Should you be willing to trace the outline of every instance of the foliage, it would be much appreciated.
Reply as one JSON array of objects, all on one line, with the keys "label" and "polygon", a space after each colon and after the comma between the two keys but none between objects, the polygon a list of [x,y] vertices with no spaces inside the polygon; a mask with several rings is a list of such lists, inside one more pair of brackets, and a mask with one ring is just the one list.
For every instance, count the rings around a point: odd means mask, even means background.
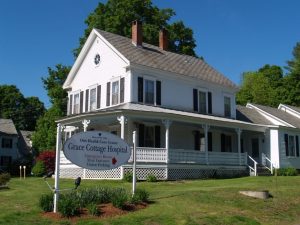
[{"label": "foliage", "polygon": [[0,175],[0,186],[5,185],[10,181],[11,177],[9,173],[3,173],[1,174]]},{"label": "foliage", "polygon": [[247,72],[243,73],[243,79],[240,91],[236,94],[237,103],[244,105],[249,102],[259,104],[276,107],[282,102],[282,98],[281,93],[282,95],[283,72],[280,67],[276,66],[265,65],[265,66],[261,68],[257,71],[251,72]]},{"label": "foliage", "polygon": [[146,202],[144,203],[149,202],[149,193],[144,189],[136,189],[135,194],[132,196],[131,201],[131,202],[135,204],[138,203],[144,202]]},{"label": "foliage", "polygon": [[62,194],[61,193],[58,203],[58,211],[65,217],[69,217],[79,215],[80,211],[80,206],[79,201],[75,193],[71,192],[72,193]]},{"label": "foliage", "polygon": [[146,179],[148,183],[149,182],[157,182],[157,179],[155,175],[151,174],[149,174]]},{"label": "foliage", "polygon": [[297,176],[298,174],[298,173],[297,169],[291,167],[289,168],[280,168],[276,170],[278,176]]},{"label": "foliage", "polygon": [[128,194],[125,189],[121,188],[115,188],[113,192],[111,197],[111,201],[113,205],[114,206],[121,209],[124,208],[125,204],[128,199]]},{"label": "foliage", "polygon": [[95,10],[89,15],[85,21],[87,27],[82,38],[80,38],[80,44],[79,48],[74,50],[74,55],[77,57],[92,29],[95,28],[118,34],[127,37],[131,37],[131,22],[135,20],[141,20],[143,23],[143,41],[150,44],[158,45],[158,32],[161,27],[165,27],[169,34],[169,49],[174,52],[186,54],[194,56],[196,55],[194,49],[196,47],[195,40],[193,37],[193,32],[190,28],[186,27],[182,21],[177,21],[170,24],[169,22],[175,14],[174,10],[169,8],[165,9],[160,9],[152,4],[152,0],[108,0],[105,4],[100,2]]},{"label": "foliage", "polygon": [[33,147],[40,152],[50,149],[55,149],[56,139],[56,129],[57,127],[55,121],[56,120],[66,115],[67,105],[67,91],[63,90],[62,86],[70,70],[70,67],[60,65],[56,65],[55,69],[48,68],[48,77],[42,79],[46,90],[52,104],[51,108],[37,121],[36,131],[32,137]]},{"label": "foliage", "polygon": [[110,188],[106,187],[95,187],[93,188],[87,188],[77,192],[77,198],[78,198],[80,202],[80,206],[83,207],[87,206],[89,204],[94,203],[96,204],[107,203],[111,201],[112,192]]},{"label": "foliage", "polygon": [[12,119],[17,130],[31,130],[31,131],[35,129],[36,122],[39,117],[44,114],[45,110],[44,104],[36,97],[31,97],[25,98],[18,88],[14,85],[0,85],[0,118]]},{"label": "foliage", "polygon": [[124,175],[123,180],[127,182],[132,182],[133,180],[133,173],[131,172],[126,172]]},{"label": "foliage", "polygon": [[39,205],[41,209],[45,212],[49,212],[53,211],[53,204],[54,206],[53,199],[53,193],[49,193],[51,194],[45,194],[41,195],[40,199],[39,200]]},{"label": "foliage", "polygon": [[40,153],[36,160],[41,161],[44,163],[47,174],[49,172],[54,172],[55,168],[55,151],[45,151],[41,153]]},{"label": "foliage", "polygon": [[33,168],[32,169],[32,174],[35,176],[39,177],[43,176],[46,172],[46,170],[45,165],[43,161],[37,161]]},{"label": "foliage", "polygon": [[97,216],[101,215],[100,214],[100,211],[95,203],[92,203],[88,205],[87,208],[88,211],[90,215]]}]

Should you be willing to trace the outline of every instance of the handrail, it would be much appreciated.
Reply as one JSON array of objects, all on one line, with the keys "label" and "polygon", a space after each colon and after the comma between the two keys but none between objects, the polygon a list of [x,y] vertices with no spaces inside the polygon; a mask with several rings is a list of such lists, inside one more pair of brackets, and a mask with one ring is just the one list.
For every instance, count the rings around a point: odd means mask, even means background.
[{"label": "handrail", "polygon": [[257,164],[258,164],[252,157],[248,155],[248,158],[252,160],[254,164],[254,168],[252,167],[248,164],[248,167],[250,168],[250,172],[252,170],[253,171],[255,176],[257,176]]},{"label": "handrail", "polygon": [[271,174],[273,174],[273,165],[271,160],[265,155],[264,154],[265,159],[270,163],[270,168],[266,165],[264,166],[269,170],[270,170]]}]

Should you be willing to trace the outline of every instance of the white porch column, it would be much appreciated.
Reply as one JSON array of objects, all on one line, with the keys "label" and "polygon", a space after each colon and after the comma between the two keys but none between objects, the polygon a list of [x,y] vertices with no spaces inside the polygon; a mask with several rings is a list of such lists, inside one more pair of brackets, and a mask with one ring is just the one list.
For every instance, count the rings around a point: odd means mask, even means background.
[{"label": "white porch column", "polygon": [[239,164],[242,165],[241,152],[241,136],[242,130],[239,128],[236,129],[236,130],[238,142],[238,148],[239,160]]},{"label": "white porch column", "polygon": [[124,139],[125,137],[125,125],[127,121],[126,120],[125,116],[124,115],[120,115],[122,116],[117,117],[118,120],[121,125],[121,138]]},{"label": "white porch column", "polygon": [[[120,115],[122,116],[117,117],[117,119],[119,122],[121,126],[121,139],[125,140],[125,125],[127,121],[127,120],[124,115]],[[123,179],[124,175],[124,171],[123,166],[120,167],[121,173],[121,179]]]},{"label": "white porch column", "polygon": [[169,129],[172,123],[172,121],[168,120],[163,120],[162,122],[165,126],[165,145],[167,157],[166,163],[167,162],[168,164],[169,160]]},{"label": "white porch column", "polygon": [[201,127],[204,129],[205,141],[205,155],[206,163],[208,166],[209,162],[208,149],[208,131],[210,127],[206,124],[205,124]]},{"label": "white porch column", "polygon": [[56,146],[56,153],[55,170],[55,177],[54,194],[54,205],[53,212],[56,213],[58,205],[57,205],[59,197],[59,182],[60,164],[60,155],[62,143],[62,135],[61,135],[63,127],[59,122],[57,125]]},{"label": "white porch column", "polygon": [[[82,122],[84,130],[84,132],[86,132],[89,124],[90,124],[90,120],[88,120],[84,119]],[[83,172],[83,179],[87,178],[86,177],[86,170],[84,167]]]},{"label": "white porch column", "polygon": [[90,124],[90,120],[88,120],[84,119],[82,122],[84,130],[84,132],[86,132],[89,124]]}]

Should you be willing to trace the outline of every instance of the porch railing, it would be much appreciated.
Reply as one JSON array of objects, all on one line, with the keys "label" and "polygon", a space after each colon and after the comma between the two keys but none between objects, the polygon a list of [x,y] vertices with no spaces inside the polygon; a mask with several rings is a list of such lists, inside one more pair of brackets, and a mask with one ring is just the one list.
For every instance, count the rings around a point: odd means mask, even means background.
[{"label": "porch railing", "polygon": [[262,153],[262,165],[266,168],[271,172],[272,175],[273,173],[273,171],[274,167],[272,161],[268,158],[266,154]]},{"label": "porch railing", "polygon": [[249,158],[247,165],[248,163],[248,165],[250,172],[250,176],[252,172],[253,174],[254,172],[254,176],[257,176],[257,164],[258,164],[252,157],[248,155],[248,160]]},{"label": "porch railing", "polygon": [[[167,161],[167,150],[164,148],[155,148],[141,147],[137,147],[136,150],[136,158],[137,162],[155,162],[159,163],[163,162],[166,163]],[[128,162],[132,162],[133,160],[132,153],[131,156]]]}]

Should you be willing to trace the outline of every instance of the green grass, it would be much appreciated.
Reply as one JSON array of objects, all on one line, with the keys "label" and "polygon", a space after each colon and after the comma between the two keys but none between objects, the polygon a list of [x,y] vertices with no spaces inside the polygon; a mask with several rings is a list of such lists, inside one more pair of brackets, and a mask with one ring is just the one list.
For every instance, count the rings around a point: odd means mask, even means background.
[{"label": "green grass", "polygon": [[[137,183],[137,187],[143,188],[150,192],[150,199],[152,202],[147,208],[121,216],[99,220],[95,219],[79,219],[76,224],[86,225],[99,224],[128,224],[133,225],[182,224],[230,224],[245,225],[268,224],[272,225],[295,224],[300,224],[300,176],[294,177],[250,177],[234,179],[201,180],[169,182],[161,182],[153,183],[141,182]],[[49,189],[41,178],[28,178],[25,180],[20,180],[14,177],[9,184],[9,189],[0,189],[0,224],[44,224],[75,224],[65,218],[60,221],[54,221],[41,217],[41,210],[38,206],[39,197],[44,193],[48,193]],[[102,181],[82,180],[80,188],[101,185],[105,186],[124,187],[130,190],[131,184],[126,182],[118,181]],[[274,197],[267,200],[255,199],[237,194],[241,190],[269,190]],[[68,188],[73,187],[74,180],[61,180],[60,184],[61,188]],[[49,178],[49,182],[53,185],[54,181]]]}]

